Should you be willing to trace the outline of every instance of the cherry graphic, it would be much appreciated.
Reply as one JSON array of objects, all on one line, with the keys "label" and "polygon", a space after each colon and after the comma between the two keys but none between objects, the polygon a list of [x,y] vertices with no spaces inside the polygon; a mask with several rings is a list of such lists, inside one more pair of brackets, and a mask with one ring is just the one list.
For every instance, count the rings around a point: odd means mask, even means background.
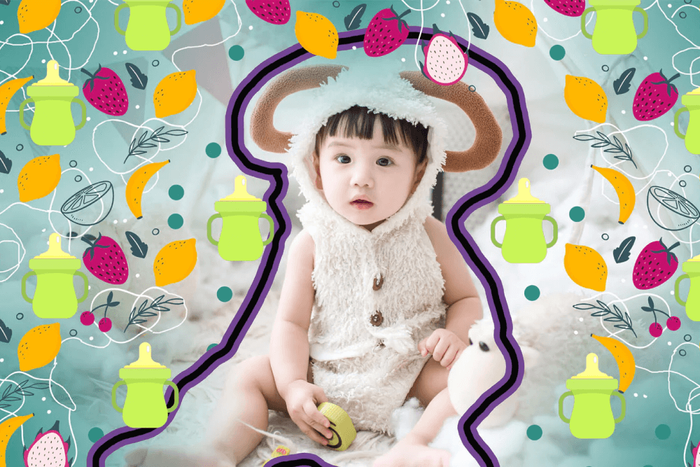
[{"label": "cherry graphic", "polygon": [[112,327],[112,320],[106,316],[109,308],[118,306],[121,303],[117,301],[112,301],[113,297],[113,292],[110,292],[107,299],[107,302],[94,308],[93,310],[83,312],[80,317],[80,320],[83,325],[88,326],[92,325],[95,321],[95,317],[94,313],[104,307],[104,313],[103,318],[99,320],[98,327],[101,332],[108,332]]},{"label": "cherry graphic", "polygon": [[666,316],[667,316],[666,326],[670,331],[674,331],[678,330],[681,326],[681,320],[677,317],[672,317],[667,313],[654,307],[654,303],[651,297],[648,297],[648,301],[649,307],[641,307],[643,311],[653,313],[655,322],[650,325],[649,331],[652,336],[656,338],[662,335],[663,330],[662,326],[658,322],[656,312],[658,312]]}]

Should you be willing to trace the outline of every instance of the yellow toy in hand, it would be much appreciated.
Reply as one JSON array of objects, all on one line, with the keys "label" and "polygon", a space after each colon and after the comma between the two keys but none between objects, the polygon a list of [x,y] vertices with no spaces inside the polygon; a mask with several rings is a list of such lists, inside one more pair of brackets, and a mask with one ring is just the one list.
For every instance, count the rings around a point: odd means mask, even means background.
[{"label": "yellow toy in hand", "polygon": [[318,410],[329,420],[331,425],[330,430],[334,435],[328,442],[328,447],[338,451],[343,451],[347,449],[355,439],[357,434],[354,426],[348,414],[340,407],[334,404],[324,402],[318,406]]}]

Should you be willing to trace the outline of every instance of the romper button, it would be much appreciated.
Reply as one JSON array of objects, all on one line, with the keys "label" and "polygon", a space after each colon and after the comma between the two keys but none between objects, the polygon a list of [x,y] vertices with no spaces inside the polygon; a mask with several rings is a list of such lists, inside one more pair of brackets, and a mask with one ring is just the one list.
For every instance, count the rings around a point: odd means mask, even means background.
[{"label": "romper button", "polygon": [[380,326],[383,322],[383,317],[381,311],[377,311],[371,316],[370,321],[373,326]]},{"label": "romper button", "polygon": [[381,289],[382,286],[384,281],[383,275],[382,277],[381,273],[379,279],[375,278],[373,282],[373,290],[376,291],[380,289]]}]

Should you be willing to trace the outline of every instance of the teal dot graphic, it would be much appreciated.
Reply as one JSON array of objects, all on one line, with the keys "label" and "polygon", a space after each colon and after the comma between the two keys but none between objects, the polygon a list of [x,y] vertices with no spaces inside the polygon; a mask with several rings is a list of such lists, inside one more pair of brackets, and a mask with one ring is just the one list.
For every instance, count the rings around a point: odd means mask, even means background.
[{"label": "teal dot graphic", "polygon": [[94,443],[96,442],[104,436],[104,434],[103,430],[97,427],[93,427],[93,428],[89,430],[88,435],[89,440]]},{"label": "teal dot graphic", "polygon": [[655,434],[658,439],[664,440],[669,438],[671,434],[671,430],[669,426],[664,424],[661,424],[657,426],[655,430]]},{"label": "teal dot graphic", "polygon": [[572,208],[569,212],[569,216],[571,220],[575,222],[579,222],[583,220],[585,216],[585,212],[583,208],[577,206]]},{"label": "teal dot graphic", "polygon": [[230,58],[235,61],[239,61],[243,58],[244,54],[244,48],[239,45],[235,45],[230,48],[228,53]]},{"label": "teal dot graphic", "polygon": [[217,291],[217,298],[222,302],[227,302],[231,300],[233,295],[232,291],[229,287],[225,286],[221,286]]},{"label": "teal dot graphic", "polygon": [[529,439],[534,440],[538,440],[542,437],[543,431],[541,427],[537,425],[531,425],[527,430],[527,435]]},{"label": "teal dot graphic", "polygon": [[563,46],[559,45],[555,45],[550,48],[550,56],[553,60],[557,60],[558,61],[564,58],[565,54],[565,50]]},{"label": "teal dot graphic", "polygon": [[533,301],[537,300],[538,299],[540,295],[540,291],[538,287],[533,285],[529,285],[525,290],[525,296],[528,300]]},{"label": "teal dot graphic", "polygon": [[181,228],[184,224],[184,220],[181,215],[177,214],[173,214],[168,217],[168,225],[173,229],[177,229]]},{"label": "teal dot graphic", "polygon": [[178,185],[172,185],[169,190],[169,195],[171,199],[175,200],[179,200],[183,198],[184,196],[184,189],[182,186]]},{"label": "teal dot graphic", "polygon": [[207,351],[211,350],[213,348],[218,344],[215,343],[210,344],[207,348]]},{"label": "teal dot graphic", "polygon": [[221,153],[221,147],[218,143],[212,142],[206,146],[206,153],[208,157],[213,158],[217,158]]},{"label": "teal dot graphic", "polygon": [[544,157],[543,162],[544,167],[549,170],[553,170],[558,166],[559,162],[559,160],[557,156],[553,154],[549,154]]}]

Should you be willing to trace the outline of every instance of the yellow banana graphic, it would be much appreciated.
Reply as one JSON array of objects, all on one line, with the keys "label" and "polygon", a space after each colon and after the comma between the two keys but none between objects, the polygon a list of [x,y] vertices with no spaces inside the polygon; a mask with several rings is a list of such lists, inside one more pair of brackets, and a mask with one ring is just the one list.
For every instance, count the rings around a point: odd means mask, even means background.
[{"label": "yellow banana graphic", "polygon": [[615,169],[599,167],[592,165],[590,166],[602,175],[605,179],[609,181],[615,190],[619,200],[620,208],[618,223],[623,224],[628,220],[634,208],[636,197],[633,186],[627,177],[623,174]]},{"label": "yellow banana graphic", "polygon": [[6,111],[10,100],[17,91],[29,81],[35,77],[33,75],[26,78],[20,78],[9,80],[0,86],[0,135],[6,134]]},{"label": "yellow banana graphic", "polygon": [[169,160],[157,163],[150,163],[141,167],[134,172],[129,179],[126,186],[126,201],[133,215],[138,219],[142,219],[142,211],[141,202],[144,188],[152,176],[171,161]]},{"label": "yellow banana graphic", "polygon": [[6,448],[9,441],[14,432],[25,422],[35,415],[33,414],[23,416],[13,417],[6,420],[0,425],[0,467],[6,467]]},{"label": "yellow banana graphic", "polygon": [[592,337],[603,345],[612,355],[615,359],[619,370],[619,386],[618,390],[623,393],[627,390],[634,377],[636,369],[634,357],[628,347],[622,342],[616,339],[609,337],[604,337],[591,334]]}]

